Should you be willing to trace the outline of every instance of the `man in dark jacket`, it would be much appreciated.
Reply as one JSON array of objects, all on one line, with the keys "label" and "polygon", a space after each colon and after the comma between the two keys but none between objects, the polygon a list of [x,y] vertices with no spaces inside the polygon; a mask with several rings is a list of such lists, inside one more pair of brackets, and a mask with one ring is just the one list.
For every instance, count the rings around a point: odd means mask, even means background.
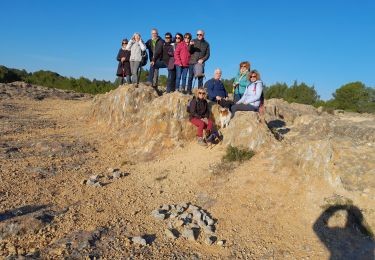
[{"label": "man in dark jacket", "polygon": [[232,102],[228,100],[228,94],[221,79],[222,72],[219,68],[215,70],[214,77],[206,82],[204,86],[205,89],[207,89],[208,97],[209,100],[213,102],[217,102],[220,106],[230,108],[233,103]]},{"label": "man in dark jacket", "polygon": [[157,29],[152,29],[151,34],[151,39],[150,39],[146,42],[146,46],[149,52],[150,63],[150,67],[149,74],[147,82],[155,88],[157,87],[158,81],[158,67],[154,66],[156,62],[162,60],[163,51],[163,47],[164,41],[158,36],[158,32]]},{"label": "man in dark jacket", "polygon": [[168,74],[166,92],[169,93],[175,90],[176,72],[174,64],[174,45],[172,41],[172,35],[170,32],[166,32],[168,33],[165,33],[165,41],[163,45],[162,63],[161,66],[157,66],[157,68],[167,68],[168,70]]},{"label": "man in dark jacket", "polygon": [[[203,86],[204,70],[204,66],[205,62],[209,59],[210,53],[210,48],[209,44],[204,38],[204,31],[202,30],[198,30],[197,35],[197,39],[192,40],[190,43],[189,50],[191,54],[189,65],[188,91],[190,94],[192,89],[193,78],[194,76],[198,78],[198,87],[202,87]],[[194,67],[197,63],[201,64],[202,68],[202,73],[199,74],[201,75],[194,75]]]}]

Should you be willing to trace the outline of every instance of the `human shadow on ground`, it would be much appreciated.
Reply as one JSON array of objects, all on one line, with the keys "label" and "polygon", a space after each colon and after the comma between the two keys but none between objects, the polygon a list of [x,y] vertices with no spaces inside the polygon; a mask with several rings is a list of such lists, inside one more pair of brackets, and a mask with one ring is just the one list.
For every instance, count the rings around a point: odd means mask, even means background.
[{"label": "human shadow on ground", "polygon": [[26,206],[25,206],[10,210],[6,211],[0,213],[0,222],[13,218],[19,216],[21,216],[38,211],[47,207],[49,206],[47,205],[28,205]]},{"label": "human shadow on ground", "polygon": [[[364,259],[374,260],[374,248],[375,250],[373,234],[363,219],[363,215],[358,207],[351,205],[334,205],[336,206],[331,206],[323,212],[313,225],[313,229],[319,238],[331,253],[330,259],[352,260],[357,259],[366,260]],[[340,211],[346,212],[346,222],[344,227],[335,226],[331,227],[329,225],[329,221],[332,217],[334,222],[337,217],[336,213]]]}]

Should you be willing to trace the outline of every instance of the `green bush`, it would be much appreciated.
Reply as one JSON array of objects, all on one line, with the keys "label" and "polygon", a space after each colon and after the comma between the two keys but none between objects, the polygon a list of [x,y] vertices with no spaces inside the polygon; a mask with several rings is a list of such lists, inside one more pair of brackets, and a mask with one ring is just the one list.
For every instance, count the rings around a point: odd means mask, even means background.
[{"label": "green bush", "polygon": [[226,154],[222,157],[223,161],[232,162],[236,161],[243,162],[243,161],[251,159],[254,155],[255,154],[254,151],[251,150],[246,148],[240,148],[229,145],[226,150]]}]

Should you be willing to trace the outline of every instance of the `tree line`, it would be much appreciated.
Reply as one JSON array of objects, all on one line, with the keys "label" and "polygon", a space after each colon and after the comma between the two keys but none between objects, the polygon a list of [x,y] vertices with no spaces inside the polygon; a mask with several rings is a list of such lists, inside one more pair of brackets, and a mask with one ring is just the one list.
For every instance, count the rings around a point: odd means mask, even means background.
[{"label": "tree line", "polygon": [[[354,82],[348,83],[340,87],[332,94],[333,98],[327,101],[321,100],[314,87],[306,84],[295,81],[290,87],[285,83],[278,83],[265,87],[265,99],[276,98],[281,98],[288,102],[292,102],[312,105],[316,107],[322,106],[328,109],[340,109],[348,111],[359,112],[375,113],[375,88],[367,86],[361,82]],[[16,81],[23,81],[32,84],[53,88],[72,90],[78,92],[94,94],[104,93],[116,88],[119,84],[118,78],[114,82],[102,80],[90,80],[84,77],[76,79],[71,77],[64,77],[55,72],[41,70],[33,73],[29,73],[25,70],[14,69],[8,68],[4,66],[0,66],[0,83],[8,83]],[[222,79],[223,83],[228,92],[231,92],[234,79]],[[141,83],[147,80],[148,70],[142,70],[140,79]],[[167,80],[166,75],[160,75],[159,80],[160,85],[165,85]]]}]

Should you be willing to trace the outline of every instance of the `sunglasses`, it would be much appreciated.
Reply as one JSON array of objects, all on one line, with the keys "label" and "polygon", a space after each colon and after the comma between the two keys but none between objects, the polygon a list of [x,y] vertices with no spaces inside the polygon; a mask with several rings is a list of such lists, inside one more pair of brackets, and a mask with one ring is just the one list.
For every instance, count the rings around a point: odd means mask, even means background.
[{"label": "sunglasses", "polygon": [[250,79],[251,78],[257,78],[257,76],[255,75],[251,75]]},{"label": "sunglasses", "polygon": [[186,39],[190,39],[190,37],[188,36],[183,37]]},{"label": "sunglasses", "polygon": [[181,39],[181,37],[174,37],[177,39]]},{"label": "sunglasses", "polygon": [[198,94],[205,94],[205,92],[198,92]]},{"label": "sunglasses", "polygon": [[123,45],[128,43],[125,42],[122,43]]},{"label": "sunglasses", "polygon": [[246,65],[242,65],[241,68],[247,68],[247,66]]},{"label": "sunglasses", "polygon": [[203,34],[201,34],[197,33],[197,36],[203,36]]}]

